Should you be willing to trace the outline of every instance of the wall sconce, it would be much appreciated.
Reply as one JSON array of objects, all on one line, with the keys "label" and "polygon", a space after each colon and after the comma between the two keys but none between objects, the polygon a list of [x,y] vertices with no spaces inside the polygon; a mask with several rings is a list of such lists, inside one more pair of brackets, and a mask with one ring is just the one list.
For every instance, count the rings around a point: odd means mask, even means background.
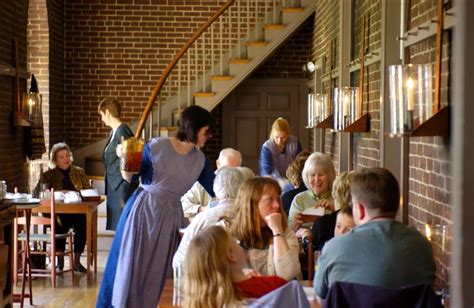
[{"label": "wall sconce", "polygon": [[[390,136],[404,136],[406,135],[414,137],[425,136],[447,136],[449,133],[449,103],[443,107],[441,105],[441,74],[442,52],[444,24],[444,0],[438,0],[436,35],[436,61],[433,71],[430,64],[416,65],[411,64],[405,65],[397,65],[389,66],[389,91],[390,113]],[[417,36],[419,31],[412,30],[408,30],[408,35]]]},{"label": "wall sconce", "polygon": [[303,65],[303,68],[302,68],[305,73],[313,73],[315,71],[316,67],[315,63],[314,63],[310,61]]},{"label": "wall sconce", "polygon": [[334,88],[334,118],[333,131],[344,131],[344,129],[356,121],[360,117],[361,111],[359,108],[358,100],[359,96],[359,88],[355,87],[345,87],[341,88]]},{"label": "wall sconce", "polygon": [[416,225],[416,229],[430,241],[430,242],[435,243],[440,247],[442,252],[444,252],[446,247],[446,237],[447,229],[446,225],[436,224],[431,224],[419,223]]},{"label": "wall sconce", "polygon": [[321,94],[313,94],[309,93],[308,96],[308,124],[307,128],[311,128],[318,127],[319,129],[319,124],[327,119],[330,115],[330,108],[328,102],[327,95]]},{"label": "wall sconce", "polygon": [[431,65],[427,64],[421,65],[407,64],[409,65],[392,65],[388,67],[389,79],[390,124],[390,135],[395,136],[399,136],[408,133],[431,117],[434,113],[433,94],[433,77]]},{"label": "wall sconce", "polygon": [[31,80],[31,84],[30,88],[29,93],[23,93],[23,109],[22,113],[24,118],[28,120],[31,126],[37,127],[43,125],[42,118],[42,96],[39,92],[37,83],[36,79],[34,75],[32,75]]}]

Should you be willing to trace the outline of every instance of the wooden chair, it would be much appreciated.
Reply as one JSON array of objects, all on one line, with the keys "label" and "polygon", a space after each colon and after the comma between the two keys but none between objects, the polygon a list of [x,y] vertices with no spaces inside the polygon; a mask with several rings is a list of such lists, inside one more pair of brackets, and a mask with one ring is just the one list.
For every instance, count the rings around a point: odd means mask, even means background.
[{"label": "wooden chair", "polygon": [[[54,190],[51,190],[51,200],[41,200],[41,206],[50,206],[50,217],[32,216],[30,226],[30,243],[26,244],[26,236],[24,232],[18,232],[18,225],[26,225],[25,217],[21,217],[15,218],[14,225],[14,255],[13,262],[14,269],[13,273],[15,285],[18,279],[18,259],[19,253],[23,256],[21,252],[34,242],[42,243],[44,245],[49,244],[50,249],[31,250],[29,255],[44,255],[51,258],[50,269],[31,269],[31,277],[51,277],[51,283],[54,288],[56,287],[56,275],[71,271],[72,282],[74,279],[73,252],[73,232],[71,231],[65,234],[56,234],[55,222],[56,220],[55,207]],[[56,267],[56,257],[69,255],[69,269],[65,270],[58,270]],[[68,245],[64,252],[56,250],[56,245],[55,241],[59,239],[67,239]],[[34,230],[43,230],[49,229],[49,232],[43,233],[34,232]],[[18,241],[22,242],[21,249],[18,249]]]},{"label": "wooden chair", "polygon": [[[300,259],[302,262],[302,270],[306,272],[307,274],[306,280],[313,280],[314,272],[314,252],[312,242],[312,235],[310,234],[306,236],[299,240],[300,244]],[[302,246],[304,245],[308,246],[306,247]]]}]

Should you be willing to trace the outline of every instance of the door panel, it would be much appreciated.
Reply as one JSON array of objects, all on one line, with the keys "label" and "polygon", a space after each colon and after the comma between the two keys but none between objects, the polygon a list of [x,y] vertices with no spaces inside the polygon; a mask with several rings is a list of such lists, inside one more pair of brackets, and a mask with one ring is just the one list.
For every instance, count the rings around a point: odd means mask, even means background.
[{"label": "door panel", "polygon": [[[301,100],[307,96],[304,92],[304,83],[300,80],[263,79],[265,80],[255,79],[246,81],[230,94],[223,102],[223,147],[232,147],[240,151],[243,157],[243,165],[252,169],[257,175],[259,172],[258,163],[261,146],[268,138],[272,124],[276,118],[281,117],[287,119],[292,127],[293,134],[299,137],[303,147],[307,146],[307,136],[298,136],[300,122],[299,115],[303,109],[306,110],[306,102]],[[300,107],[301,103],[305,105]]]}]

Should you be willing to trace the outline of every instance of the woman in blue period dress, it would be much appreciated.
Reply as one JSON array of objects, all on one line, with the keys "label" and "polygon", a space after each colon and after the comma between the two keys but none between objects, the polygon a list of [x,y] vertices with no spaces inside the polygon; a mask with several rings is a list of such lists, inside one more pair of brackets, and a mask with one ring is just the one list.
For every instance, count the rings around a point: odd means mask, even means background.
[{"label": "woman in blue period dress", "polygon": [[[172,259],[179,243],[178,229],[184,226],[184,217],[179,198],[198,180],[213,197],[212,188],[214,173],[210,164],[198,147],[203,147],[210,135],[210,131],[214,124],[214,120],[209,112],[198,106],[191,106],[184,110],[178,123],[177,137],[153,139],[145,146],[140,174],[142,183],[128,201],[119,221],[105,270],[97,301],[97,307],[156,307],[167,278],[172,276]],[[132,174],[123,172],[125,179],[130,180]]]},{"label": "woman in blue period dress", "polygon": [[290,126],[287,120],[280,117],[273,122],[269,139],[262,145],[259,162],[260,172],[260,176],[269,176],[277,180],[284,192],[291,190],[293,187],[286,177],[286,170],[291,162],[295,159],[297,155],[302,149],[298,139],[294,136],[290,135]]}]

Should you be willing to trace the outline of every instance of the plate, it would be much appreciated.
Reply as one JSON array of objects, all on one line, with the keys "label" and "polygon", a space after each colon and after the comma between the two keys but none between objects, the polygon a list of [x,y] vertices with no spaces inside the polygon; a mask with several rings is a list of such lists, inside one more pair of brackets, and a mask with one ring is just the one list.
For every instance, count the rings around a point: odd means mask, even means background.
[{"label": "plate", "polygon": [[36,198],[22,199],[24,198],[17,198],[19,199],[14,199],[10,200],[11,203],[17,205],[23,205],[38,204],[40,203],[40,199]]}]

